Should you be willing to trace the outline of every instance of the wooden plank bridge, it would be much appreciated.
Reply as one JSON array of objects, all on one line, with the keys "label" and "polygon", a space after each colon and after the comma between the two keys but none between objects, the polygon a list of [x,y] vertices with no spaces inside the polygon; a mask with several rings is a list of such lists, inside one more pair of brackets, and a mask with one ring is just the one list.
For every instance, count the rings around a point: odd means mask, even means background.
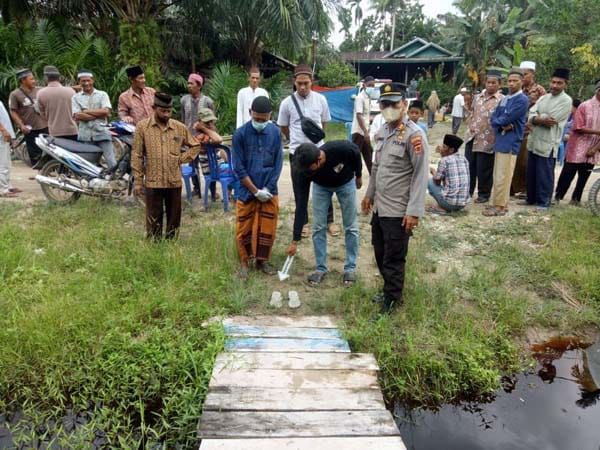
[{"label": "wooden plank bridge", "polygon": [[218,356],[199,423],[200,450],[206,450],[406,450],[391,414],[385,407],[377,379],[378,367],[373,355],[353,353],[330,317],[262,317],[236,317],[224,320],[223,324],[227,336],[226,351]]}]

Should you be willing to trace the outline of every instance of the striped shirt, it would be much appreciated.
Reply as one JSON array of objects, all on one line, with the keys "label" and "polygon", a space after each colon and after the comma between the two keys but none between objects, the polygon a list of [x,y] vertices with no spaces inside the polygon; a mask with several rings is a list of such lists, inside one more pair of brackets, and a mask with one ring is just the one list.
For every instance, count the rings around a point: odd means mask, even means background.
[{"label": "striped shirt", "polygon": [[455,153],[441,159],[434,179],[442,182],[442,195],[448,204],[456,206],[465,206],[469,201],[470,197],[469,192],[470,182],[469,165],[467,159],[462,155]]}]

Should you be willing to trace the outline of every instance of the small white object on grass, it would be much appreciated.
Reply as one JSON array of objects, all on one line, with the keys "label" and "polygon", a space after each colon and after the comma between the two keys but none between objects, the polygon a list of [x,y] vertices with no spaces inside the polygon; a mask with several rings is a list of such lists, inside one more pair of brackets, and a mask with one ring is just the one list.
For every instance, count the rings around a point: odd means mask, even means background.
[{"label": "small white object on grass", "polygon": [[278,291],[273,291],[269,305],[276,308],[280,308],[283,306],[282,301],[282,294]]},{"label": "small white object on grass", "polygon": [[289,291],[288,295],[289,299],[288,306],[293,309],[298,309],[301,305],[301,304],[298,293],[297,291]]}]

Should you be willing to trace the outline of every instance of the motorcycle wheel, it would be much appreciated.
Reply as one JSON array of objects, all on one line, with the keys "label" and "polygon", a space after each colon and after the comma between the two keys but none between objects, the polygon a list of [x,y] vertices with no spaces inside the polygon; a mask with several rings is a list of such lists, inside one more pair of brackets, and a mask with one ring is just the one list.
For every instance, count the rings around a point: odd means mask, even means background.
[{"label": "motorcycle wheel", "polygon": [[590,208],[593,214],[597,216],[600,215],[600,179],[595,181],[590,190],[588,200]]},{"label": "motorcycle wheel", "polygon": [[[79,199],[81,193],[75,192],[67,191],[47,185],[41,184],[42,190],[49,202],[56,204],[66,204],[74,202]],[[74,173],[67,167],[55,160],[51,160],[44,165],[40,172],[41,175],[51,178],[59,179],[60,176],[65,175],[74,177]]]}]

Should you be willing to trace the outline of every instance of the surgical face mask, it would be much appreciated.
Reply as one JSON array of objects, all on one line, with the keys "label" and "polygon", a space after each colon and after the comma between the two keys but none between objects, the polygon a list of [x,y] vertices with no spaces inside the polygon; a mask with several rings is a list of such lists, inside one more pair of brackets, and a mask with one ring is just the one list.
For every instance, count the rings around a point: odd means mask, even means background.
[{"label": "surgical face mask", "polygon": [[375,100],[379,99],[380,92],[379,89],[378,89],[374,87],[367,87],[366,90],[366,92],[368,96],[371,100]]},{"label": "surgical face mask", "polygon": [[262,132],[267,126],[268,125],[268,121],[264,122],[259,122],[252,120],[252,125],[254,129],[258,132]]},{"label": "surgical face mask", "polygon": [[389,122],[393,122],[399,120],[401,117],[402,110],[398,109],[391,106],[384,108],[381,112],[381,113],[385,121],[389,123]]}]

